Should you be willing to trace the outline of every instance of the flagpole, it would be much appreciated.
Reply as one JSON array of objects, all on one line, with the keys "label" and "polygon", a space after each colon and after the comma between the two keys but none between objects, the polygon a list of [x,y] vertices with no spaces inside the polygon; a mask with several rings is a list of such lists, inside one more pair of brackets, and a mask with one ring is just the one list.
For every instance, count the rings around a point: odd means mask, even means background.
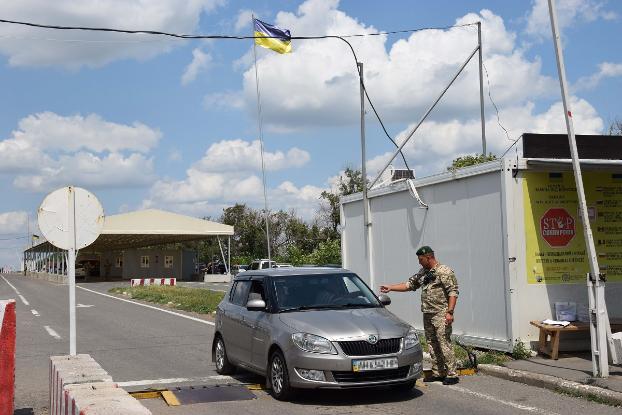
[{"label": "flagpole", "polygon": [[[266,179],[264,157],[264,151],[262,127],[261,104],[259,84],[258,71],[256,52],[256,41],[253,39],[253,50],[256,85],[257,106],[258,124],[258,132],[260,144],[262,175],[264,199],[264,207],[266,230],[266,237],[268,257],[268,266],[271,267],[271,254],[270,243],[269,220],[268,215],[269,215],[267,198]],[[253,37],[255,36],[254,25],[254,13],[252,16],[252,21]]]}]

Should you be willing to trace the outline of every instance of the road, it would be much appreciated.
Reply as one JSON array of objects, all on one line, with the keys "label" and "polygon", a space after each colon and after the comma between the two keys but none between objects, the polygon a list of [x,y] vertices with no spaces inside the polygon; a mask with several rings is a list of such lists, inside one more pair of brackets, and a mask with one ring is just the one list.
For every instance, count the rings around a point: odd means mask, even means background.
[{"label": "road", "polygon": [[[125,283],[81,283],[76,290],[77,314],[77,352],[90,354],[126,390],[145,390],[151,387],[194,385],[235,384],[241,382],[261,382],[261,378],[244,373],[234,379],[217,376],[211,357],[212,323],[209,317],[175,311],[117,298],[107,294],[107,288]],[[264,391],[256,391],[257,400],[168,407],[162,400],[151,399],[142,401],[154,414],[217,414],[221,415],[245,413],[262,414],[286,413],[307,414],[410,414],[416,411],[438,414],[470,413],[475,414],[583,414],[587,413],[619,414],[619,409],[588,401],[482,375],[463,377],[457,386],[444,386],[440,384],[421,385],[411,393],[403,395],[389,394],[389,390],[319,391],[306,391],[291,403],[276,402]],[[15,298],[17,302],[16,413],[47,414],[49,356],[69,354],[68,286],[4,274],[0,279],[0,299]]]}]

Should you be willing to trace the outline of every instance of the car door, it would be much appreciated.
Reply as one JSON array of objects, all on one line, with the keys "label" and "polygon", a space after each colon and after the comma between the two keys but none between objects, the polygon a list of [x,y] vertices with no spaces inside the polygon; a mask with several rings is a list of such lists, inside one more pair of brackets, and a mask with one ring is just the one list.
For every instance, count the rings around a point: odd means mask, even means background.
[{"label": "car door", "polygon": [[[252,311],[246,310],[245,317],[250,330],[250,338],[249,338],[251,365],[256,368],[263,371],[267,368],[266,355],[269,344],[270,334],[270,320],[271,314],[266,311]],[[253,280],[251,286],[249,296],[249,300],[253,298],[260,298],[268,305],[269,301],[264,284],[264,279],[260,280]]]},{"label": "car door", "polygon": [[244,313],[246,310],[246,305],[248,294],[251,284],[251,280],[239,280],[234,282],[231,292],[230,300],[228,306],[224,309],[222,318],[223,322],[222,327],[222,331],[228,356],[233,360],[237,362],[246,363],[250,360],[244,357],[245,353],[244,350],[250,348],[246,345],[244,345],[244,341],[249,341],[244,339],[247,329],[244,319]]}]

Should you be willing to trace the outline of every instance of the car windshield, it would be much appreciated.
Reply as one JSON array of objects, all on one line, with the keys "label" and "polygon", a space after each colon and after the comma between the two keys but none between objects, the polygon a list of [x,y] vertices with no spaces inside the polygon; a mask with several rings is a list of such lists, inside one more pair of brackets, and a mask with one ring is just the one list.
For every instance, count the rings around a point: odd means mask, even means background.
[{"label": "car windshield", "polygon": [[276,301],[279,311],[296,311],[308,309],[335,308],[357,308],[380,307],[381,305],[372,292],[356,274],[321,274],[315,275],[280,276],[272,278],[276,297]]}]

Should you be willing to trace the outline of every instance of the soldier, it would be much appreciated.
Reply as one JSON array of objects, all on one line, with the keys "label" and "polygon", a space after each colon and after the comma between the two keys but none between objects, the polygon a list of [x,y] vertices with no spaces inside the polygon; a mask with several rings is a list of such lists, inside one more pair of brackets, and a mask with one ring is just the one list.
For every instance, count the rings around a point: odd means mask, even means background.
[{"label": "soldier", "polygon": [[436,259],[433,250],[428,246],[423,246],[416,252],[420,264],[422,268],[406,282],[392,285],[381,285],[380,289],[383,294],[392,291],[400,292],[413,291],[421,288],[421,306],[423,317],[425,336],[429,346],[429,350],[433,364],[432,369],[432,377],[425,380],[429,382],[440,381],[445,385],[450,385],[458,383],[455,354],[450,339],[454,317],[454,311],[459,293],[457,280],[452,269],[445,265],[440,264]]}]

